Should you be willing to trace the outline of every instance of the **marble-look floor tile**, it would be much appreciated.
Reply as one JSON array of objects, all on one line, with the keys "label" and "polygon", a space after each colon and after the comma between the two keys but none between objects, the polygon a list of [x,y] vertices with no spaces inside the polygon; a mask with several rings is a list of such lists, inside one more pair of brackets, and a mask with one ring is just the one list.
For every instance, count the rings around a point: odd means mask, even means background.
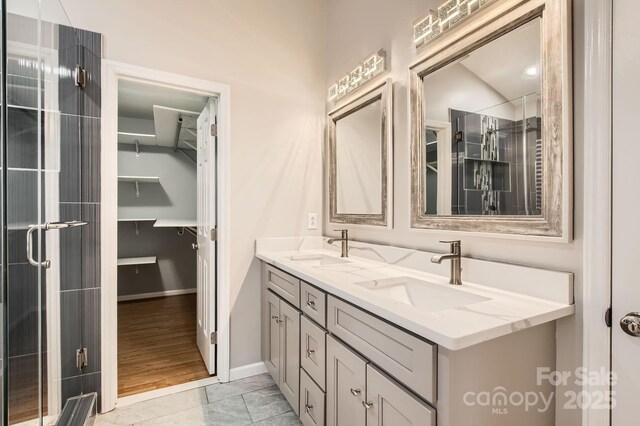
[{"label": "marble-look floor tile", "polygon": [[170,415],[179,411],[191,408],[204,406],[208,403],[204,388],[199,388],[142,402],[121,408],[117,408],[111,412],[101,415],[100,419],[105,422],[110,422],[104,424],[129,425],[134,424],[160,417]]},{"label": "marble-look floor tile", "polygon": [[155,418],[135,425],[144,426],[150,425],[159,426],[180,426],[184,425],[197,426],[201,425],[216,426],[242,426],[252,424],[252,419],[241,395],[231,398],[219,401],[214,403],[177,412],[171,415]]},{"label": "marble-look floor tile", "polygon": [[255,422],[273,417],[291,410],[291,407],[276,385],[274,385],[267,388],[248,393],[242,395],[252,419]]},{"label": "marble-look floor tile", "polygon": [[254,425],[265,426],[297,426],[302,425],[297,415],[292,411],[290,411],[283,414],[254,423]]},{"label": "marble-look floor tile", "polygon": [[269,373],[266,373],[227,383],[220,383],[211,385],[206,387],[206,392],[209,404],[211,403],[246,393],[269,387],[274,385],[274,382]]}]

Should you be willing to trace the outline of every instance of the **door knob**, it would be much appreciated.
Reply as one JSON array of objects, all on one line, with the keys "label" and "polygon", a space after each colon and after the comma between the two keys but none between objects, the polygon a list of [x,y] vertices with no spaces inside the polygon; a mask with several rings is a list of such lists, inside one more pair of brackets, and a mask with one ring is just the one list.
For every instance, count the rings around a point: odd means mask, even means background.
[{"label": "door knob", "polygon": [[620,325],[623,331],[628,334],[635,337],[640,337],[640,312],[632,312],[624,316],[620,321]]},{"label": "door knob", "polygon": [[192,243],[192,249],[197,251],[198,249],[199,248],[197,243]]}]

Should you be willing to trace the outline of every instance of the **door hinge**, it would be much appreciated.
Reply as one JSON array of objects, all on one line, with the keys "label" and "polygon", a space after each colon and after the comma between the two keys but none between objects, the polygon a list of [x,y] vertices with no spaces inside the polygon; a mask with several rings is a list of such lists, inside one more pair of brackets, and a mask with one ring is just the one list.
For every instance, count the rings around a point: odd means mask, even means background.
[{"label": "door hinge", "polygon": [[78,348],[76,352],[76,365],[78,369],[84,368],[88,366],[88,352],[87,348]]},{"label": "door hinge", "polygon": [[612,310],[610,306],[606,311],[604,317],[605,323],[607,327],[611,327],[612,323]]},{"label": "door hinge", "polygon": [[86,87],[86,69],[82,68],[80,65],[76,65],[74,73],[75,82],[75,86],[82,88]]},{"label": "door hinge", "polygon": [[219,343],[217,341],[217,332],[212,332],[211,335],[211,344],[215,344]]},{"label": "door hinge", "polygon": [[216,228],[212,228],[210,231],[210,235],[211,241],[217,241],[217,230]]},{"label": "door hinge", "polygon": [[459,131],[455,132],[455,141],[458,143],[463,141],[464,139],[464,133],[462,131]]},{"label": "door hinge", "polygon": [[213,137],[217,137],[217,124],[211,124],[211,136]]}]

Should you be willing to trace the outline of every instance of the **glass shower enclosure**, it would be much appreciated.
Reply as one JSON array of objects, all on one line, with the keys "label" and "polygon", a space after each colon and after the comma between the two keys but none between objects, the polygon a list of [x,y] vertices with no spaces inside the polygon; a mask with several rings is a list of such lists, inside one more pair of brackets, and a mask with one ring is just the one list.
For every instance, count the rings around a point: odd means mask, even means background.
[{"label": "glass shower enclosure", "polygon": [[1,159],[0,192],[2,229],[0,346],[2,380],[0,384],[2,424],[56,424],[68,400],[79,395],[93,394],[100,391],[100,316],[99,254],[100,50],[101,40],[99,35],[73,28],[59,0],[2,0],[2,86]]}]

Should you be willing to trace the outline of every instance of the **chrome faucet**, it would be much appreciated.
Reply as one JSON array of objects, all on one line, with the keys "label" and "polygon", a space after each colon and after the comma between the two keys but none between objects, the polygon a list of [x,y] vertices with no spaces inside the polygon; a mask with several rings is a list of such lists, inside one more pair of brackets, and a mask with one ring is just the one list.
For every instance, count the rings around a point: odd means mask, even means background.
[{"label": "chrome faucet", "polygon": [[349,242],[348,231],[349,230],[343,229],[339,230],[335,230],[337,231],[341,231],[341,238],[332,238],[328,240],[327,239],[328,244],[332,244],[337,241],[341,241],[342,245],[341,246],[341,257],[345,258],[348,257],[349,246]]},{"label": "chrome faucet", "polygon": [[444,260],[451,260],[450,279],[449,284],[456,285],[462,285],[461,276],[461,241],[457,240],[452,241],[439,241],[442,243],[450,243],[450,253],[446,254],[433,256],[431,259],[431,262],[439,264]]}]

